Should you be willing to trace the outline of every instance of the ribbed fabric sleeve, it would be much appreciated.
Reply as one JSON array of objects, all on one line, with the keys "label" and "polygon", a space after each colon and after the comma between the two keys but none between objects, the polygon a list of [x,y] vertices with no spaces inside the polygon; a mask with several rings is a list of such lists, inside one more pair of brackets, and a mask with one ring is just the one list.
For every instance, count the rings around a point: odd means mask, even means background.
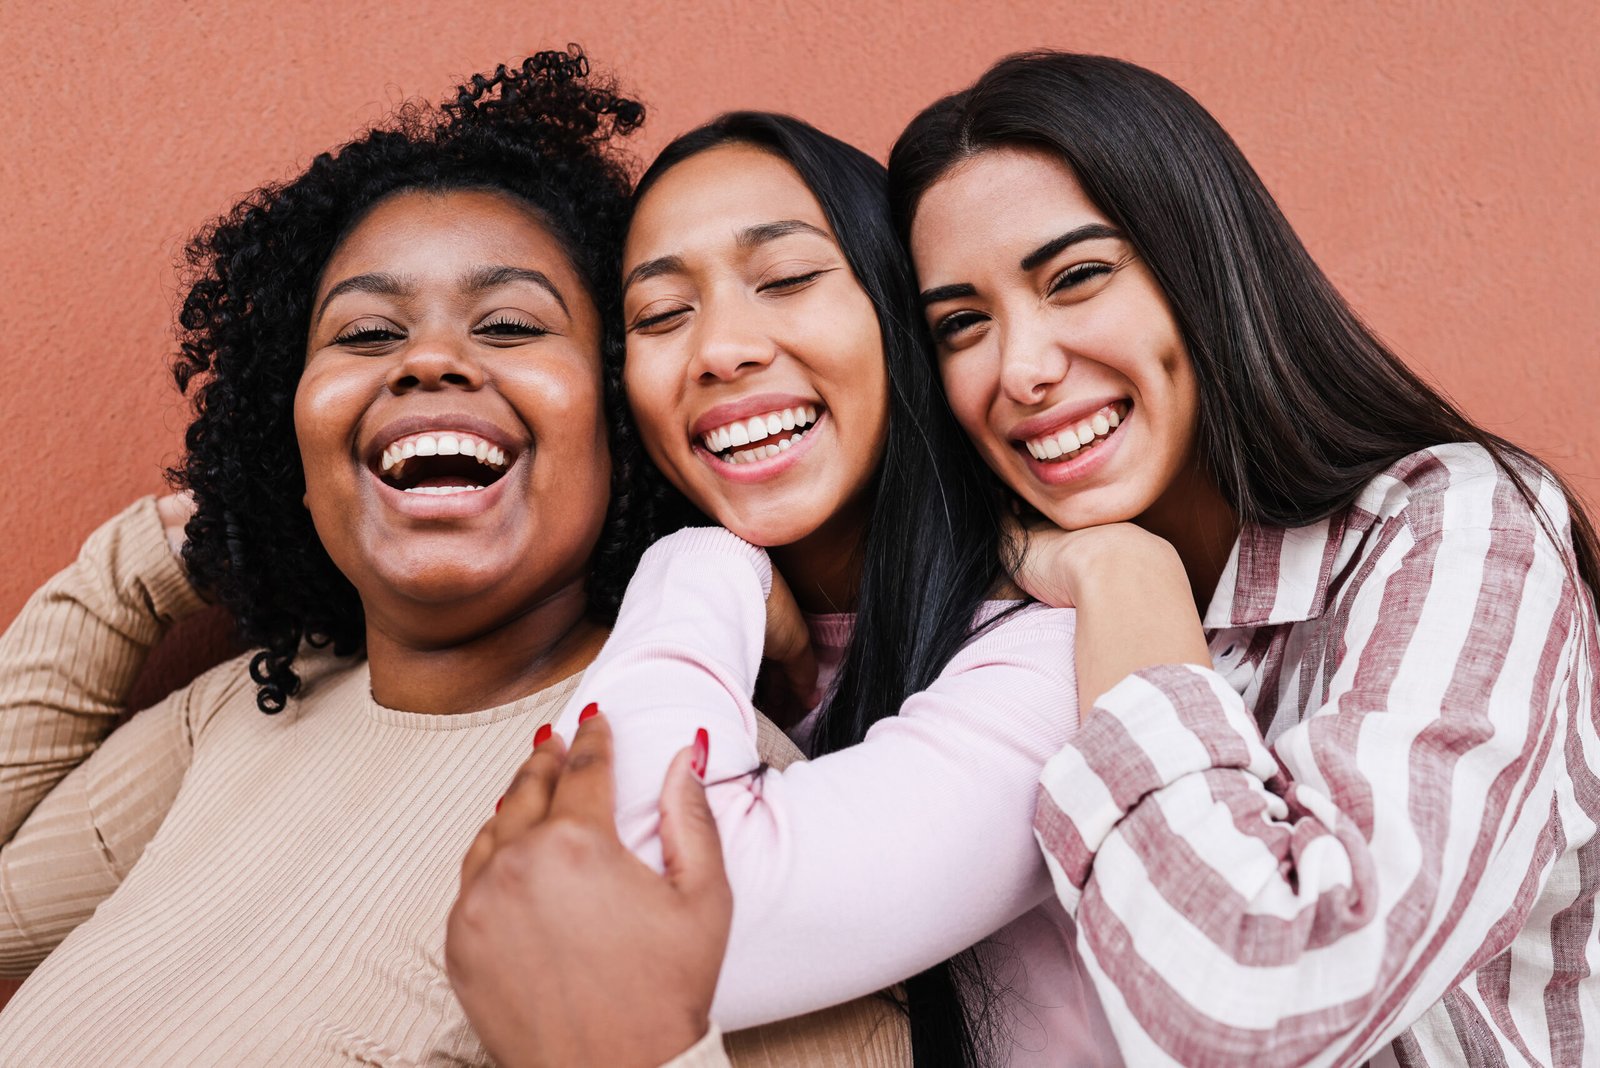
[{"label": "ribbed fabric sleeve", "polygon": [[83,761],[115,726],[148,652],[171,623],[203,606],[165,540],[152,497],[134,503],[91,535],[74,563],[47,582],[27,602],[0,640],[0,841],[8,841],[35,805],[73,768]]}]

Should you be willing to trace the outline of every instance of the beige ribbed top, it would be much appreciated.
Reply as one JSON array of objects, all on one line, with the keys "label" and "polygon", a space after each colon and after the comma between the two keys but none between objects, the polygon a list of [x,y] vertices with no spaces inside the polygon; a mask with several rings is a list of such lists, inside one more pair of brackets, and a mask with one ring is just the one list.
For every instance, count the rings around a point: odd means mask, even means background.
[{"label": "beige ribbed top", "polygon": [[[460,857],[526,754],[534,730],[559,712],[577,677],[505,706],[462,715],[422,715],[387,709],[372,702],[366,662],[311,653],[301,663],[303,692],[275,717],[257,711],[244,657],[225,663],[108,735],[148,649],[171,620],[199,605],[165,543],[152,501],[146,498],[96,532],[77,561],[35,594],[0,642],[0,829],[10,842],[0,851],[0,974],[33,974],[0,1017],[0,1065],[205,1064],[488,1064],[449,986],[443,964],[444,923],[457,889]],[[738,1064],[908,1064],[902,1025],[877,1002],[843,1008],[769,1030],[774,1037],[729,1036]]]}]

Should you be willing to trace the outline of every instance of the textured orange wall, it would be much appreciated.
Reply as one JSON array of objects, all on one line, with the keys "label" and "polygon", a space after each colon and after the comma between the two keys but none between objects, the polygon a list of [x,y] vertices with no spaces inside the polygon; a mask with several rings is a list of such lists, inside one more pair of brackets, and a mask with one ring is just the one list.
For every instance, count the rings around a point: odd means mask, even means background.
[{"label": "textured orange wall", "polygon": [[1488,425],[1538,449],[1600,501],[1600,391],[1592,382],[1600,333],[1600,16],[1587,0],[1571,0],[1535,14],[1501,2],[1293,4],[1162,0],[1121,4],[954,4],[613,0],[467,5],[436,0],[40,2],[0,0],[0,70],[6,72],[0,159],[0,413],[8,445],[0,485],[0,625],[10,620],[29,591],[69,559],[90,529],[134,495],[155,491],[179,444],[183,415],[165,373],[175,292],[173,261],[187,232],[262,180],[283,177],[409,95],[437,95],[459,76],[542,47],[580,41],[652,107],[643,153],[712,113],[739,106],[793,111],[881,156],[916,108],[969,81],[996,57],[1029,46],[1110,52],[1151,66],[1190,88],[1237,137],[1324,266],[1384,337]]}]

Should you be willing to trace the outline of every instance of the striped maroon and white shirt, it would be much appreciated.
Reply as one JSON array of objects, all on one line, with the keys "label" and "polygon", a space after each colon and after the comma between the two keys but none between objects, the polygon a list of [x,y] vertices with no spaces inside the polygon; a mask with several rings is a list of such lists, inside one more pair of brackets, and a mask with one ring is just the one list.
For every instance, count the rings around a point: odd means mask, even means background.
[{"label": "striped maroon and white shirt", "polygon": [[1151,1065],[1600,1065],[1600,949],[1594,905],[1600,880],[1600,752],[1595,605],[1574,577],[1567,507],[1552,479],[1529,471],[1559,540],[1553,542],[1508,479],[1477,446],[1449,445],[1411,455],[1371,482],[1351,507],[1311,527],[1244,529],[1204,619],[1214,667],[1160,666],[1130,675],[1100,699],[1070,746],[1047,765],[1035,827],[1061,898],[1079,922],[1079,944],[1128,1065]]}]

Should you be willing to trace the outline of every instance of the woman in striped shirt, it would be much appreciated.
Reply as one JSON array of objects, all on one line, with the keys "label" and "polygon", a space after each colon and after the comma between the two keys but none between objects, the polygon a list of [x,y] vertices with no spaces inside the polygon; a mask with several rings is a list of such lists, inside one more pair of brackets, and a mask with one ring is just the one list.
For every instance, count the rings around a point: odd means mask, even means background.
[{"label": "woman in striped shirt", "polygon": [[890,165],[900,223],[911,248],[948,395],[958,420],[1032,517],[1018,581],[1045,602],[1076,607],[1082,729],[1046,770],[1035,827],[1124,1057],[1131,1064],[1320,1064],[1593,1063],[1600,1020],[1595,894],[1600,881],[1600,738],[1596,738],[1595,534],[1568,491],[1520,449],[1474,425],[1410,372],[1364,327],[1317,268],[1242,155],[1209,114],[1173,83],[1127,63],[1096,57],[1041,53],[1011,58],[921,114],[897,143]]},{"label": "woman in striped shirt", "polygon": [[[1594,530],[1567,490],[1523,451],[1477,427],[1406,369],[1356,318],[1308,256],[1255,174],[1216,121],[1172,83],[1130,64],[1094,57],[1042,53],[1009,59],[918,117],[894,149],[890,174],[953,411],[1029,517],[1018,577],[1039,599],[1076,609],[1082,728],[1046,769],[1035,828],[1125,1061],[1131,1065],[1592,1064],[1600,1021],[1595,895],[1600,875]],[[718,922],[714,856],[701,834],[656,893],[614,848],[550,861],[541,874],[676,901],[631,956]],[[535,1042],[604,1033],[581,1004],[531,1023]],[[565,755],[557,748],[532,759],[545,797]],[[547,935],[552,958],[587,936],[571,924]],[[720,1053],[705,1043],[674,1063],[715,1064]],[[668,792],[678,810],[694,799],[679,780]],[[609,958],[588,953],[588,970],[604,976]]]}]

